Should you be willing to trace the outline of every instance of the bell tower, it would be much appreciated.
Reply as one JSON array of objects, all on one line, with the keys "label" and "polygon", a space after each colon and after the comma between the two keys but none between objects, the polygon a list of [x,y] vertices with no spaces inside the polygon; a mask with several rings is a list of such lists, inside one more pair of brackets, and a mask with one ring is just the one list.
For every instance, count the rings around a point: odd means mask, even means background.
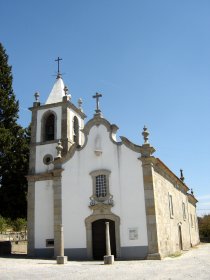
[{"label": "bell tower", "polygon": [[68,88],[64,84],[63,80],[61,76],[59,66],[60,59],[58,56],[58,71],[55,83],[44,105],[39,102],[39,93],[35,92],[35,102],[33,103],[33,107],[29,108],[32,112],[31,135],[30,169],[28,174],[37,174],[46,172],[51,169],[51,163],[56,156],[56,147],[59,140],[61,141],[63,148],[62,154],[65,155],[74,142],[79,146],[83,144],[83,135],[81,131],[84,126],[84,120],[86,116],[83,112],[82,107],[82,100],[78,99],[78,106],[75,106],[71,101],[71,96],[68,92]]}]

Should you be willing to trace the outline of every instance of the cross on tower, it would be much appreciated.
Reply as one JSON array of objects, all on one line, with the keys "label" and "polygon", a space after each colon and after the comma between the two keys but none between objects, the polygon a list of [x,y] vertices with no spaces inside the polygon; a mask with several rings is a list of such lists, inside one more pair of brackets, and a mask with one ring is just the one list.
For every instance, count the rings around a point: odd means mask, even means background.
[{"label": "cross on tower", "polygon": [[100,113],[101,111],[99,108],[99,98],[102,97],[102,94],[97,93],[92,97],[95,98],[96,98],[96,111],[95,109],[96,114]]},{"label": "cross on tower", "polygon": [[57,74],[57,78],[60,78],[61,75],[60,70],[60,61],[63,59],[59,57],[55,60],[58,64],[58,69]]}]

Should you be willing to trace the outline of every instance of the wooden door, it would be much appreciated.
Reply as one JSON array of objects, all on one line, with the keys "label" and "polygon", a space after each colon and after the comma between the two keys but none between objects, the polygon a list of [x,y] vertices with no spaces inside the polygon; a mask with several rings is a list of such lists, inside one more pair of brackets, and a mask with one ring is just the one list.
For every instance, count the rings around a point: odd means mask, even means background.
[{"label": "wooden door", "polygon": [[116,258],[116,249],[115,230],[115,222],[111,220],[105,219],[101,219],[92,223],[92,243],[93,255],[93,259],[98,260],[103,260],[104,255],[106,255],[106,237],[105,233],[106,227],[105,222],[109,222],[110,240],[111,248],[111,252]]}]

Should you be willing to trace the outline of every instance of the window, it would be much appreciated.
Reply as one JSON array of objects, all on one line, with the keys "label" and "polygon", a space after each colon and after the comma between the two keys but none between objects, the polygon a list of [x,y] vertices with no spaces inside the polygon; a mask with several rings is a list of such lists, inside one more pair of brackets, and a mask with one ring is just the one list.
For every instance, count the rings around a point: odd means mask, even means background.
[{"label": "window", "polygon": [[45,124],[45,140],[47,141],[54,140],[54,128],[55,118],[53,114],[50,114],[47,118]]},{"label": "window", "polygon": [[44,164],[47,165],[51,164],[53,160],[53,156],[49,154],[48,154],[44,156],[43,161]]},{"label": "window", "polygon": [[52,110],[48,110],[43,114],[41,122],[41,137],[40,141],[44,142],[47,141],[51,141],[56,140],[57,134],[57,117],[56,113]]},{"label": "window", "polygon": [[96,197],[106,197],[107,192],[106,185],[106,175],[99,175],[97,176],[96,177]]},{"label": "window", "polygon": [[191,219],[191,227],[194,227],[193,221],[193,217],[191,213],[190,215]]},{"label": "window", "polygon": [[196,216],[194,216],[194,220],[195,230],[197,229],[197,220]]},{"label": "window", "polygon": [[79,142],[79,122],[77,117],[75,116],[74,115],[73,122],[73,140],[78,146]]},{"label": "window", "polygon": [[101,202],[102,202],[110,198],[111,196],[109,192],[109,179],[110,171],[106,170],[95,170],[97,171],[92,171],[90,174],[92,178],[93,194],[91,198],[96,201]]},{"label": "window", "polygon": [[182,202],[183,215],[183,219],[186,220],[186,207],[184,202]]},{"label": "window", "polygon": [[46,247],[54,247],[54,239],[46,239]]},{"label": "window", "polygon": [[173,199],[171,194],[169,194],[169,205],[170,217],[173,218],[174,216],[173,202]]}]

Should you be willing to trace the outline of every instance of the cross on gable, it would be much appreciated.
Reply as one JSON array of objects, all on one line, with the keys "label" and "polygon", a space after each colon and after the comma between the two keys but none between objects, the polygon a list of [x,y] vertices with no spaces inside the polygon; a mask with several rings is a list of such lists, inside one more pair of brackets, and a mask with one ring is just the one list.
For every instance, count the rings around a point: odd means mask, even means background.
[{"label": "cross on gable", "polygon": [[99,108],[99,98],[102,97],[102,94],[99,94],[98,92],[92,97],[96,99],[96,108],[95,112],[98,113],[102,112],[101,111]]},{"label": "cross on gable", "polygon": [[57,74],[57,78],[60,78],[61,75],[60,70],[60,61],[63,59],[59,57],[55,60],[58,64],[58,69]]}]

